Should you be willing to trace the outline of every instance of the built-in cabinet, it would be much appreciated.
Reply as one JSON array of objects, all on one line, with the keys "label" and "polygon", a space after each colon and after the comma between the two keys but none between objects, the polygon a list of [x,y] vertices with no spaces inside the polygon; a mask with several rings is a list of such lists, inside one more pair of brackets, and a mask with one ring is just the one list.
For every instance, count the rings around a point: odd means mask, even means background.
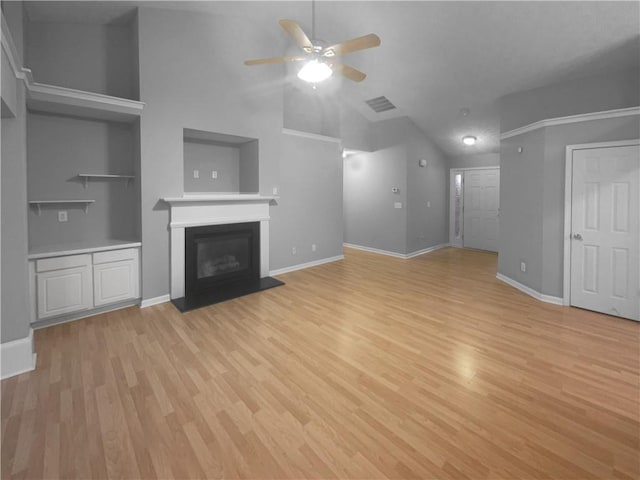
[{"label": "built-in cabinet", "polygon": [[134,247],[80,254],[55,256],[50,258],[43,257],[30,260],[30,269],[32,277],[32,323],[37,324],[55,317],[62,321],[84,311],[90,315],[94,309],[135,303],[139,298],[139,247]]}]

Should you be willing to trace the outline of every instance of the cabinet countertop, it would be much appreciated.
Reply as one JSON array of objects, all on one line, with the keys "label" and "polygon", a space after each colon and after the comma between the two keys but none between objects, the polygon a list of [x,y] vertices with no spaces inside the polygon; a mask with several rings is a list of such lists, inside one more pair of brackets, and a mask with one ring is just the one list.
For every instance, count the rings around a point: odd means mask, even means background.
[{"label": "cabinet countertop", "polygon": [[73,242],[69,243],[42,246],[31,248],[27,258],[31,260],[61,256],[90,253],[128,248],[134,248],[141,247],[142,243],[138,241],[124,240],[120,240],[110,239],[112,240],[98,241]]}]

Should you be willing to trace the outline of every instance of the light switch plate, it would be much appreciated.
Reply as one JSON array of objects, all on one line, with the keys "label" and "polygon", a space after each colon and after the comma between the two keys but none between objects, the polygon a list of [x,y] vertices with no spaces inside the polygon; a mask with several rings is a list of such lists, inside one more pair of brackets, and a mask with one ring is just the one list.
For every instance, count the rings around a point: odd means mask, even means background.
[{"label": "light switch plate", "polygon": [[68,220],[68,212],[66,211],[58,211],[58,221],[61,222],[67,222]]},{"label": "light switch plate", "polygon": [[199,170],[193,170],[193,178],[199,178]]},{"label": "light switch plate", "polygon": [[217,179],[218,177],[218,172],[216,171],[212,171],[212,179]]}]

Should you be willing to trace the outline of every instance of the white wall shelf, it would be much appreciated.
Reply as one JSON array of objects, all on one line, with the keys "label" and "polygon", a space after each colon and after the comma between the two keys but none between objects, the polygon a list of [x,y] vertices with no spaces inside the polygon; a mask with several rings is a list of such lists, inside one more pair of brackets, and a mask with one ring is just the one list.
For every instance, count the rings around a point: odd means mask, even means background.
[{"label": "white wall shelf", "polygon": [[27,82],[27,106],[30,111],[53,113],[76,116],[100,120],[125,122],[129,123],[140,117],[145,104],[138,101],[51,85]]},{"label": "white wall shelf", "polygon": [[88,211],[88,207],[91,203],[95,203],[95,200],[84,199],[86,200],[39,200],[29,201],[28,204],[35,207],[38,215],[41,215],[41,209],[43,205],[65,205],[67,204],[72,205],[79,204],[84,205],[84,210],[86,214]]},{"label": "white wall shelf", "polygon": [[89,180],[93,178],[97,180],[126,180],[126,185],[129,186],[130,182],[136,177],[132,175],[108,174],[87,174],[81,173],[77,176],[82,179],[84,187],[87,188]]}]

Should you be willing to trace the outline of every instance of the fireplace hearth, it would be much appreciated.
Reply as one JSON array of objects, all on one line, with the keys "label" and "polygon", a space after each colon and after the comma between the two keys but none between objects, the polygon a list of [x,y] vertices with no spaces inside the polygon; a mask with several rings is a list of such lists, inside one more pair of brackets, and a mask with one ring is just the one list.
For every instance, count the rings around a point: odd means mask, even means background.
[{"label": "fireplace hearth", "polygon": [[171,300],[182,313],[191,310],[278,286],[284,283],[270,277],[260,277],[260,222],[240,223],[191,227],[185,229],[185,297]]}]

